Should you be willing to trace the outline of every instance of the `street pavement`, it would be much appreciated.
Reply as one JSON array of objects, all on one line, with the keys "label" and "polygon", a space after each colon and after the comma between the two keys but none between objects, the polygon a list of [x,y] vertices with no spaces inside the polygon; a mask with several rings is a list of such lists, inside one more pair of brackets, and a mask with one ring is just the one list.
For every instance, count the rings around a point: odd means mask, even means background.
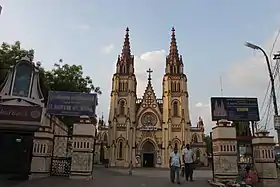
[{"label": "street pavement", "polygon": [[[145,176],[151,178],[164,178],[169,177],[169,170],[167,169],[161,169],[153,168],[149,169],[143,168],[138,168],[133,170],[133,175],[136,176]],[[207,180],[212,178],[212,170],[201,170],[197,169],[199,170],[194,170],[194,179],[199,180]],[[115,172],[125,174],[123,175],[128,174],[128,169],[118,168],[109,168],[108,170],[112,172]]]},{"label": "street pavement", "polygon": [[[94,173],[94,179],[86,181],[84,180],[71,180],[67,178],[59,177],[52,177],[41,179],[37,179],[21,182],[16,182],[12,181],[4,183],[0,181],[0,187],[62,187],[110,187],[152,187],[156,186],[165,187],[171,187],[178,184],[172,184],[169,179],[169,174],[168,170],[148,169],[135,169],[132,176],[128,176],[128,169],[121,169],[96,167]],[[206,180],[210,178],[203,178],[210,175],[205,171],[201,171],[197,170],[194,176],[195,181],[191,182],[187,182],[181,177],[182,186],[188,186],[205,187],[210,186]]]}]

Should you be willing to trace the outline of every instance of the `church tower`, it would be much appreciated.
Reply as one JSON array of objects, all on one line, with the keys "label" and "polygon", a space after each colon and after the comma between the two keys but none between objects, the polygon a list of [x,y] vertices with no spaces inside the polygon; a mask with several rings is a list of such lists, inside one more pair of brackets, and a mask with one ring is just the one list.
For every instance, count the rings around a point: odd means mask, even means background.
[{"label": "church tower", "polygon": [[184,73],[184,66],[182,58],[179,54],[175,34],[175,30],[176,29],[172,28],[171,40],[169,53],[166,58],[165,74],[163,78],[163,128],[164,146],[166,151],[170,152],[173,147],[177,146],[179,150],[184,144],[190,143],[191,139],[190,130],[191,125],[189,115],[189,108],[187,82],[187,77]]},{"label": "church tower", "polygon": [[204,126],[201,118],[200,123],[195,127],[191,127],[189,115],[189,108],[187,82],[187,78],[184,72],[184,66],[182,58],[179,54],[176,41],[174,27],[172,30],[170,49],[169,53],[166,58],[166,64],[162,87],[163,91],[162,98],[157,98],[153,88],[151,74],[153,72],[148,66],[148,75],[147,86],[142,96],[137,99],[136,90],[137,83],[134,71],[134,57],[131,53],[128,28],[127,28],[122,51],[117,60],[116,69],[112,79],[112,87],[109,114],[108,142],[107,146],[108,150],[110,166],[128,167],[131,162],[134,167],[148,167],[169,168],[169,156],[174,147],[181,149],[187,143],[191,145],[196,154],[195,158],[197,162],[204,162],[204,155],[206,155],[206,147],[203,142],[204,132]]},{"label": "church tower", "polygon": [[136,78],[134,71],[134,57],[131,53],[129,37],[129,30],[127,27],[121,55],[118,56],[116,67],[116,71],[112,79],[112,86],[110,106],[109,115],[109,137],[110,155],[111,165],[114,166],[118,162],[122,162],[116,165],[123,165],[124,166],[129,164],[131,154],[129,154],[132,147],[133,132],[133,124],[135,124],[135,115],[136,91],[136,87],[137,83]]}]

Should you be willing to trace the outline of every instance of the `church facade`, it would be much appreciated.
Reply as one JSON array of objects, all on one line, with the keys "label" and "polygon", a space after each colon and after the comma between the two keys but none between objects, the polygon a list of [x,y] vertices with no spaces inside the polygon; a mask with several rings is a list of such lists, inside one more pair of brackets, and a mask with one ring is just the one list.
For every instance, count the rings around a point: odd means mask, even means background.
[{"label": "church facade", "polygon": [[121,55],[118,56],[116,67],[116,71],[112,79],[112,85],[109,116],[108,143],[107,142],[110,166],[117,166],[126,167],[131,163],[136,167],[169,167],[169,156],[174,147],[177,147],[180,151],[186,144],[190,144],[195,154],[196,162],[207,165],[206,146],[204,142],[204,124],[200,117],[196,127],[191,126],[189,111],[189,98],[187,86],[187,77],[184,73],[184,66],[182,57],[178,52],[174,28],[172,28],[171,40],[169,53],[166,58],[165,74],[163,76],[163,80],[162,84],[163,94],[161,98],[157,98],[152,85],[151,69],[147,70],[148,75],[147,86],[144,94],[142,98],[138,98],[136,92],[137,86],[137,82],[134,65],[134,57],[131,53],[128,28],[127,28]]}]

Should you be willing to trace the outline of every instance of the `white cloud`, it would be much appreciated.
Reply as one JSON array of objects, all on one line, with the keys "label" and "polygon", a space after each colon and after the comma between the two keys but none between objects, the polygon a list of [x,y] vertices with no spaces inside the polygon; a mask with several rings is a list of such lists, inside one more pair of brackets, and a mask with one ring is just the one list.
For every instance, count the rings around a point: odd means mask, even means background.
[{"label": "white cloud", "polygon": [[114,48],[114,45],[112,44],[111,44],[104,46],[102,49],[102,53],[107,54],[111,53]]},{"label": "white cloud", "polygon": [[[147,84],[147,80],[148,76],[146,71],[150,68],[153,70],[152,77],[152,84],[157,97],[160,98],[162,97],[162,81],[164,73],[165,67],[165,61],[167,53],[166,51],[162,49],[163,50],[159,50],[147,52],[144,53],[139,56],[135,56],[135,67],[137,79],[137,96],[138,98],[142,97],[146,88]],[[192,126],[196,126],[196,124],[198,121],[198,117],[201,116],[204,121],[206,132],[206,134],[210,132],[213,125],[213,123],[211,120],[209,104],[200,102],[195,105],[191,106],[190,107],[190,115],[192,123]]]},{"label": "white cloud", "polygon": [[152,82],[154,89],[156,92],[157,97],[161,97],[162,89],[161,87],[162,83],[162,79],[164,74],[165,62],[165,58],[167,54],[165,50],[156,50],[158,51],[153,51],[144,53],[139,56],[135,56],[135,73],[137,77],[137,93],[138,97],[142,97],[144,92],[147,85],[147,80],[148,76],[147,71],[150,67],[153,71],[152,76]]},{"label": "white cloud", "polygon": [[[267,88],[269,81],[268,68],[263,54],[259,51],[253,51],[254,50],[249,48],[245,50],[252,50],[253,55],[250,57],[239,62],[233,63],[228,72],[227,80],[229,85],[233,88],[240,89],[242,93],[246,93],[246,94],[255,96],[259,98],[258,100],[260,109],[260,116],[261,120],[259,124],[261,126],[267,125],[267,129],[273,129],[273,106],[270,107],[271,111],[269,115],[266,111],[265,113],[261,108]],[[275,53],[280,50],[280,36],[274,46],[274,50],[272,52],[272,47],[276,37],[279,31],[277,32],[263,44],[259,44],[266,52],[268,56],[272,55],[271,61],[272,69],[273,70],[275,66],[275,60],[272,59]],[[275,82],[276,91],[280,89],[280,83],[279,76],[277,76]],[[264,106],[269,105],[268,99],[267,99]],[[269,121],[262,119],[267,118],[267,114],[269,116]],[[279,93],[277,93],[277,98],[280,97]],[[272,130],[273,135],[276,135],[274,131]]]},{"label": "white cloud", "polygon": [[[267,86],[268,80],[268,74],[267,65],[263,54],[259,51],[253,51],[254,50],[249,48],[246,50],[252,50],[252,51],[253,56],[240,62],[237,62],[232,65],[229,70],[228,77],[227,77],[231,84],[232,84],[237,87],[240,87],[254,89],[260,90],[265,89],[263,88]],[[270,55],[271,49],[277,34],[278,34],[278,30],[265,44],[261,45],[267,53],[269,55]],[[280,50],[280,37],[277,42],[275,44],[274,51],[271,53],[273,54],[278,50]],[[271,62],[273,66],[274,65],[274,61],[272,60]]]},{"label": "white cloud", "polygon": [[202,108],[204,108],[207,107],[205,108],[209,107],[209,104],[205,104],[201,102],[197,102],[199,103],[196,103],[195,107]]}]

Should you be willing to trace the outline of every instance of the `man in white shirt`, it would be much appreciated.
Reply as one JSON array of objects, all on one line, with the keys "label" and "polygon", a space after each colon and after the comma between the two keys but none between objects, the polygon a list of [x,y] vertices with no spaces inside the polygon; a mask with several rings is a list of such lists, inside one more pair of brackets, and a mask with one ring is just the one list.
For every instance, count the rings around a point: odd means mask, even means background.
[{"label": "man in white shirt", "polygon": [[170,153],[169,165],[170,167],[170,174],[171,182],[174,183],[175,181],[175,173],[176,175],[176,180],[177,184],[180,184],[180,177],[179,173],[180,173],[181,162],[180,157],[180,152],[179,154],[178,149],[179,148],[175,147],[173,152]]},{"label": "man in white shirt", "polygon": [[183,161],[185,165],[185,177],[187,181],[190,179],[190,181],[193,181],[193,173],[194,165],[193,167],[194,163],[194,156],[193,152],[190,148],[190,146],[188,143],[185,148],[184,148],[182,152]]}]

